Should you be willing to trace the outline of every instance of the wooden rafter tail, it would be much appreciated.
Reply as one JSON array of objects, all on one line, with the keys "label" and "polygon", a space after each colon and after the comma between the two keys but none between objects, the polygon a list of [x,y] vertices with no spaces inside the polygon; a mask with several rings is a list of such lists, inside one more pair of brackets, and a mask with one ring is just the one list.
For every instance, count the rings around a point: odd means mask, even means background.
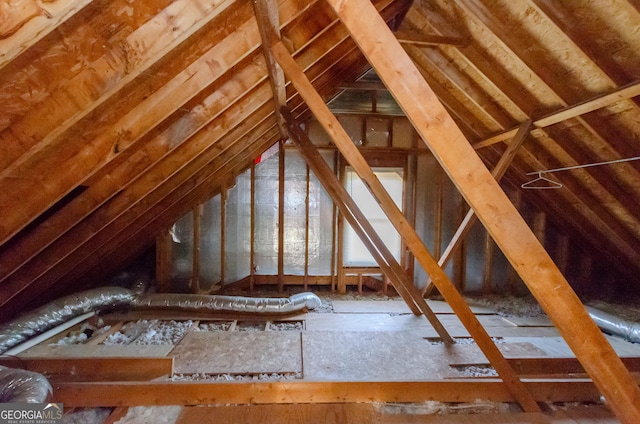
[{"label": "wooden rafter tail", "polygon": [[[595,324],[573,290],[495,180],[414,65],[368,0],[328,0],[363,52],[396,99],[418,132],[487,229],[553,322],[592,378],[614,412],[623,423],[640,423],[640,389],[607,340]],[[377,28],[374,34],[370,28]]]},{"label": "wooden rafter tail", "polygon": [[373,228],[353,199],[348,193],[326,163],[315,146],[296,122],[287,109],[283,108],[281,112],[284,117],[289,129],[289,133],[310,167],[314,172],[329,195],[359,236],[362,241],[403,299],[416,315],[422,312],[442,339],[447,343],[451,344],[455,342],[418,291],[409,280],[405,272]]},{"label": "wooden rafter tail", "polygon": [[[501,180],[509,166],[514,159],[519,149],[527,138],[532,127],[532,121],[527,119],[520,127],[492,172],[492,174],[497,181]],[[467,213],[444,252],[437,263],[443,268],[445,268],[456,252],[477,220],[474,210],[470,209]],[[424,296],[429,296],[435,286],[430,281],[423,291]]]},{"label": "wooden rafter tail", "polygon": [[[361,154],[337,119],[328,108],[282,42],[277,42],[272,48],[272,52],[293,84],[339,150],[365,183],[410,250],[432,279],[441,293],[479,346],[525,411],[540,411],[539,407],[495,344],[448,277],[427,249],[413,227],[409,224],[400,210],[381,184]],[[374,7],[373,13],[381,20],[374,25],[385,25]],[[372,6],[367,3],[367,8]],[[388,34],[393,37],[389,30]]]}]

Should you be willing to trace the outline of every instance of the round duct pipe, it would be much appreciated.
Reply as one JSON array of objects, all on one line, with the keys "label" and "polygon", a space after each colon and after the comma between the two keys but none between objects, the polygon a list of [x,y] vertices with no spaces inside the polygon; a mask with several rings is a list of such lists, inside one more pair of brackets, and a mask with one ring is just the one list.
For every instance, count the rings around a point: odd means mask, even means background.
[{"label": "round duct pipe", "polygon": [[594,321],[603,332],[620,337],[632,343],[640,343],[640,323],[629,321],[617,316],[588,305],[587,310]]},{"label": "round duct pipe", "polygon": [[43,403],[48,399],[52,392],[52,387],[46,378],[42,375],[37,373],[19,369],[13,369],[0,366],[0,403]]},{"label": "round duct pipe", "polygon": [[300,293],[287,298],[258,298],[235,296],[179,294],[136,294],[134,291],[118,287],[103,287],[82,292],[61,298],[31,312],[7,324],[0,326],[0,355],[29,339],[85,313],[119,309],[132,309],[176,310],[198,312],[234,312],[259,315],[264,314],[269,315],[288,314],[306,309],[311,310],[321,305],[320,297],[312,293]]}]

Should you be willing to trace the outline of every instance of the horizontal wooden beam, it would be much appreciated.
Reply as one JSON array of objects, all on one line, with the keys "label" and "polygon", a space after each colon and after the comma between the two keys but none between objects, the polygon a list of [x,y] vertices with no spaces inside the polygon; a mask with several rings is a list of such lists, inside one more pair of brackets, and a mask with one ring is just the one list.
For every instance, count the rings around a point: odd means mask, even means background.
[{"label": "horizontal wooden beam", "polygon": [[[576,358],[568,357],[544,357],[540,358],[511,358],[507,359],[518,375],[525,376],[529,375],[556,374],[579,374],[586,373],[585,369]],[[625,357],[620,359],[630,371],[635,373],[640,372],[640,358],[636,357]],[[454,363],[448,364],[454,368],[462,368],[468,366],[491,366],[487,363],[475,363]]]},{"label": "horizontal wooden beam", "polygon": [[115,357],[95,358],[79,357],[49,358],[21,357],[0,357],[0,366],[23,369],[43,374],[50,380],[67,382],[76,381],[144,381],[150,380],[164,376],[171,376],[173,368],[173,357]]},{"label": "horizontal wooden beam", "polygon": [[[538,119],[534,120],[534,126],[538,128],[542,128],[553,125],[558,123],[611,105],[623,100],[626,100],[640,95],[640,82],[634,82],[611,92],[593,98],[577,104],[567,107]],[[513,129],[494,135],[484,140],[474,144],[473,148],[477,150],[494,144],[508,140],[514,136],[519,128],[513,128]]]},{"label": "horizontal wooden beam", "polygon": [[[159,382],[137,383],[129,382],[107,383],[54,383],[53,401],[64,403],[65,407],[109,407],[147,405],[205,405],[228,404],[275,404],[308,403],[387,402],[401,403],[434,401],[447,402],[474,402],[481,400],[496,402],[514,402],[514,398],[502,381],[495,379],[478,380],[468,380],[383,382],[379,381],[342,381],[322,382],[302,381],[272,382]],[[574,402],[599,401],[600,394],[589,379],[552,379],[525,381],[527,389],[538,402]]]}]

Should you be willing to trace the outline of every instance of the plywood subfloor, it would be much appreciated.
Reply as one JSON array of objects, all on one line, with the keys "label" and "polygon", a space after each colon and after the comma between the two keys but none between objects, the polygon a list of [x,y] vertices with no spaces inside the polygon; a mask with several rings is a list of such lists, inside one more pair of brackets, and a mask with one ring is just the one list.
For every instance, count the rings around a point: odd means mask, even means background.
[{"label": "plywood subfloor", "polygon": [[[565,409],[544,413],[492,412],[469,414],[430,414],[411,412],[411,405],[392,410],[371,404],[299,404],[297,405],[246,405],[185,407],[175,421],[161,421],[167,424],[213,423],[220,424],[250,423],[255,424],[413,424],[497,424],[613,424],[619,422],[611,412],[603,406],[593,405],[572,406]],[[136,421],[131,418],[126,424],[147,424],[144,420]],[[415,410],[420,411],[420,404]],[[118,424],[126,423],[122,421]]]},{"label": "plywood subfloor", "polygon": [[[412,333],[400,332],[351,332],[309,331],[302,334],[302,343],[304,362],[304,379],[311,380],[369,381],[373,380],[398,381],[425,380],[462,377],[459,371],[450,367],[450,363],[486,363],[486,358],[475,344],[457,344],[453,346],[446,346],[442,344],[432,344],[427,340]],[[528,343],[501,343],[498,348],[508,357],[516,357],[545,356],[544,352]]]},{"label": "plywood subfloor", "polygon": [[[332,300],[333,310],[337,313],[393,313],[410,314],[412,313],[404,301],[400,300]],[[452,314],[454,313],[448,303],[441,301],[427,300],[428,304],[435,314]],[[470,305],[471,310],[477,315],[486,314],[495,314],[495,311],[482,306]]]},{"label": "plywood subfloor", "polygon": [[[306,330],[311,331],[357,331],[368,332],[385,331],[414,332],[424,337],[438,337],[437,333],[424,316],[418,317],[412,314],[366,313],[359,314],[355,313],[334,313],[330,314],[307,314],[306,319]],[[496,337],[543,337],[558,336],[557,330],[553,327],[520,327],[496,315],[478,315],[478,319],[490,335]],[[452,337],[469,337],[469,333],[464,327],[457,316],[449,314],[437,314],[438,318]],[[372,302],[376,303],[387,303],[385,302]]]},{"label": "plywood subfloor", "polygon": [[225,374],[294,373],[302,371],[301,341],[300,331],[283,331],[279,332],[265,331],[253,331],[211,332],[203,331],[201,332],[189,332],[174,349],[171,353],[175,358],[174,363],[174,372],[178,374],[194,374],[198,373],[215,374]]}]

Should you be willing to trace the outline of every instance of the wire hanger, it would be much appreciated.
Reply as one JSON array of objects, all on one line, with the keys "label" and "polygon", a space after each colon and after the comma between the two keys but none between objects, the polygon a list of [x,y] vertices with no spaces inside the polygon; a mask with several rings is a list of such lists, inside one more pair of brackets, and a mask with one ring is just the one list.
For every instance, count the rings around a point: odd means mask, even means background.
[{"label": "wire hanger", "polygon": [[[521,185],[521,188],[528,189],[556,189],[561,188],[564,186],[558,182],[545,177],[542,175],[544,171],[539,171],[541,172],[537,172],[538,177]],[[543,183],[542,185],[538,185],[541,180]],[[532,174],[531,172],[526,175]]]},{"label": "wire hanger", "polygon": [[[637,157],[626,158],[601,162],[566,167],[532,172],[525,174],[528,175],[538,175],[538,177],[533,180],[526,182],[521,185],[521,188],[526,189],[557,189],[564,186],[560,183],[543,176],[543,174],[564,171],[581,168],[613,164],[630,161],[639,160],[640,156],[635,156]],[[538,181],[543,181],[545,185],[538,185]]]}]

